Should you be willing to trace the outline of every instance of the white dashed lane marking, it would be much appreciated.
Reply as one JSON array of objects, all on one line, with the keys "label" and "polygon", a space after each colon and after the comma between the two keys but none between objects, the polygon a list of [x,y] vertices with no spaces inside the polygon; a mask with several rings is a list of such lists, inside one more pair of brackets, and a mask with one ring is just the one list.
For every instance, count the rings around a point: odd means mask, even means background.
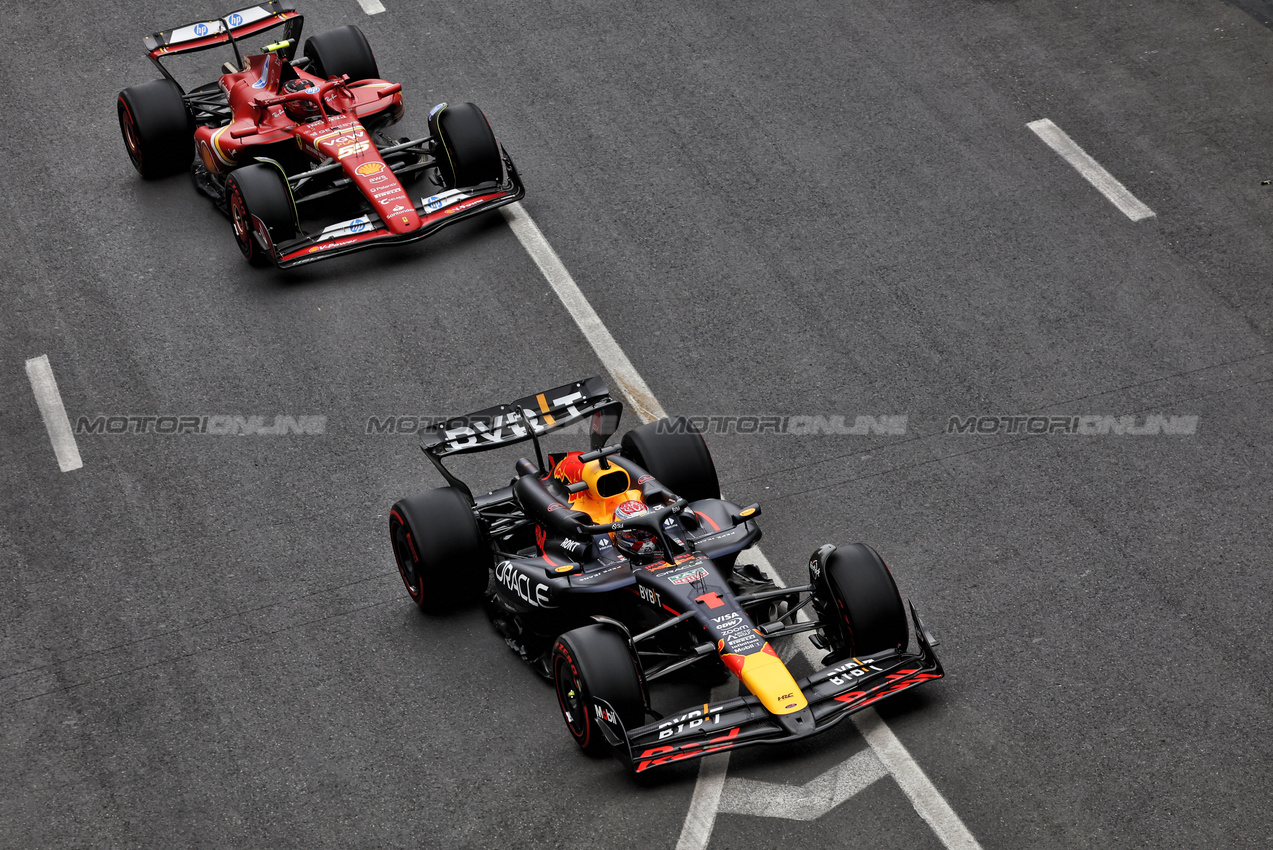
[{"label": "white dashed lane marking", "polygon": [[1043,141],[1077,170],[1083,177],[1134,222],[1152,217],[1156,214],[1138,199],[1066,134],[1049,119],[1042,119],[1026,124],[1028,128],[1038,135]]},{"label": "white dashed lane marking", "polygon": [[48,357],[41,355],[26,361],[26,371],[61,471],[66,472],[81,468],[83,464]]},{"label": "white dashed lane marking", "polygon": [[371,15],[382,13],[386,11],[382,3],[377,0],[358,0],[360,6],[366,14]]}]

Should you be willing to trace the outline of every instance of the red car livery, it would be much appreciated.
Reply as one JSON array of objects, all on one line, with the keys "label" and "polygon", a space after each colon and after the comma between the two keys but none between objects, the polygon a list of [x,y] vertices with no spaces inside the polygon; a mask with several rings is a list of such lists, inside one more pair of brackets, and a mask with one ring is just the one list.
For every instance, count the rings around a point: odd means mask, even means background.
[{"label": "red car livery", "polygon": [[[346,26],[307,38],[302,57],[295,57],[303,16],[277,2],[267,2],[215,19],[157,33],[145,39],[148,54],[164,77],[123,91],[118,97],[118,115],[125,146],[136,169],[149,179],[190,171],[198,188],[228,214],[239,249],[252,263],[287,267],[379,245],[404,243],[426,237],[446,225],[520,199],[525,192],[512,161],[496,140],[482,111],[472,103],[436,105],[429,113],[427,136],[394,138],[386,133],[404,114],[401,85],[382,79],[367,39],[357,27]],[[228,47],[234,52],[217,80],[186,91],[162,63],[166,57]],[[245,56],[242,40],[282,27],[282,37]]]}]

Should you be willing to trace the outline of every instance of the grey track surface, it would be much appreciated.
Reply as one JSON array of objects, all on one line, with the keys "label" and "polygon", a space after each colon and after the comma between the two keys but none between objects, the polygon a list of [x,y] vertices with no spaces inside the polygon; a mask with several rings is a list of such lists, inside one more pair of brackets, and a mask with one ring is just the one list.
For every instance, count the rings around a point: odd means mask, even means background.
[{"label": "grey track surface", "polygon": [[[726,490],[764,504],[767,555],[790,583],[816,544],[864,539],[878,547],[939,638],[949,677],[880,711],[985,848],[1264,846],[1272,830],[1269,606],[1273,453],[1273,185],[1273,29],[1220,0],[1148,3],[918,2],[417,4],[396,0],[370,18],[351,0],[305,3],[310,34],[353,21],[368,33],[386,76],[406,86],[410,128],[440,99],[479,102],[525,175],[527,208],[666,409],[679,414],[908,415],[906,436],[710,435]],[[505,648],[478,612],[426,619],[402,592],[384,531],[393,500],[436,482],[410,437],[364,435],[368,415],[457,413],[601,371],[601,366],[498,214],[405,250],[372,252],[283,275],[246,268],[221,217],[180,179],[144,184],[128,167],[114,121],[115,92],[152,77],[139,37],[216,11],[197,2],[104,2],[52,25],[42,5],[0,2],[8,43],[0,64],[8,132],[1,135],[4,325],[0,340],[0,846],[176,846],[673,847],[695,782],[692,767],[637,785],[613,763],[582,758],[565,735],[552,693]],[[69,413],[326,415],[325,436],[80,436],[83,470],[59,473],[22,365],[48,353]],[[722,814],[711,847],[940,847],[888,779],[810,824]],[[1198,415],[1193,437],[946,435],[951,415]],[[1133,225],[1025,128],[1045,116],[1060,126],[1158,215]],[[736,754],[735,775],[800,783],[865,746],[848,727],[798,749]]]}]

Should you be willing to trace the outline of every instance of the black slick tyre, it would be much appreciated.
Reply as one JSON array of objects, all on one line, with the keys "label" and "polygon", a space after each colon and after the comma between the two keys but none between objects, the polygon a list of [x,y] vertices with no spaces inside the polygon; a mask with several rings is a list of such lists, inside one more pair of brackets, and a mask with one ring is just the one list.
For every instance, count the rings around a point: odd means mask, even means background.
[{"label": "black slick tyre", "polygon": [[439,612],[455,610],[476,602],[487,588],[492,556],[466,497],[455,488],[443,487],[400,500],[391,509],[389,520],[391,544],[401,577],[412,600],[424,611]]},{"label": "black slick tyre", "polygon": [[862,542],[842,547],[824,547],[814,554],[813,561],[820,564],[820,576],[815,579],[815,601],[818,605],[820,618],[829,623],[827,630],[837,654],[843,657],[864,656],[891,649],[905,650],[909,642],[907,614],[895,582],[886,564],[874,549]]},{"label": "black slick tyre", "polygon": [[597,714],[609,710],[616,713],[626,731],[642,725],[645,715],[643,691],[635,660],[626,640],[615,627],[593,623],[567,632],[558,638],[552,649],[551,668],[560,708],[571,735],[579,747],[589,754],[603,754],[610,748],[597,722]]},{"label": "black slick tyre", "polygon": [[480,109],[472,103],[454,105],[444,104],[429,116],[429,130],[433,137],[441,142],[442,151],[437,158],[439,174],[445,188],[460,188],[488,182],[499,182],[503,176],[502,158],[498,144],[486,118]]},{"label": "black slick tyre", "polygon": [[311,63],[307,70],[319,77],[328,78],[348,75],[351,82],[381,78],[376,60],[366,37],[357,26],[347,25],[318,34],[307,39],[303,54],[310,59]]},{"label": "black slick tyre", "polygon": [[644,469],[675,494],[690,501],[721,498],[717,472],[703,436],[686,417],[675,417],[644,424],[626,433],[622,439],[622,454]]},{"label": "black slick tyre", "polygon": [[[236,168],[228,177],[225,190],[225,200],[236,242],[245,258],[254,265],[267,265],[274,259],[273,246],[296,235],[295,215],[291,196],[285,180],[275,167],[261,163]],[[271,250],[264,248],[254,234],[265,235]]]},{"label": "black slick tyre", "polygon": [[181,88],[171,80],[159,79],[125,89],[117,97],[117,115],[126,150],[136,170],[147,179],[161,178],[184,172],[190,168],[194,158],[193,119],[183,100]]}]

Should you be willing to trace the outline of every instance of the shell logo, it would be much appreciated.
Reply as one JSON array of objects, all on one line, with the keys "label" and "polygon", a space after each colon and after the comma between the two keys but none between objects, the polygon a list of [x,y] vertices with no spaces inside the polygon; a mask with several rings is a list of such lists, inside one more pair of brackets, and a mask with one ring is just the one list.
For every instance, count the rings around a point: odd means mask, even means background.
[{"label": "shell logo", "polygon": [[369,162],[361,165],[354,171],[361,176],[370,176],[381,172],[385,167],[382,162]]}]

